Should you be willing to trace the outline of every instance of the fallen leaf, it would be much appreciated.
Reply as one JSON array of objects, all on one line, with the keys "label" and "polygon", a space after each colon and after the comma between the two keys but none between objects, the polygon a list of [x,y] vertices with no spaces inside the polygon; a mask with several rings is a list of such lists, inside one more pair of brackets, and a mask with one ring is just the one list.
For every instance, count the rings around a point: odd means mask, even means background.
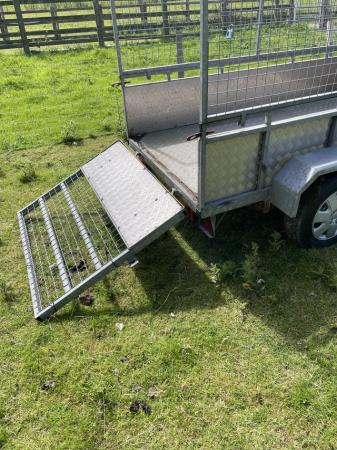
[{"label": "fallen leaf", "polygon": [[163,390],[158,389],[154,387],[152,387],[148,389],[148,394],[149,398],[154,399],[160,396],[163,392]]}]

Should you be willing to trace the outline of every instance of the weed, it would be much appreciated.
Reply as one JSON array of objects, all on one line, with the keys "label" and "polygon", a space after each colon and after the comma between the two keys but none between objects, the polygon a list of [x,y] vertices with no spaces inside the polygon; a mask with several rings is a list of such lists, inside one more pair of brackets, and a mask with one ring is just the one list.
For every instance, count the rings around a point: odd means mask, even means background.
[{"label": "weed", "polygon": [[38,178],[38,176],[34,167],[32,164],[27,164],[27,165],[23,167],[22,172],[19,178],[19,181],[24,184],[32,182],[37,180]]},{"label": "weed", "polygon": [[210,274],[211,281],[216,284],[217,282],[218,284],[221,280],[221,268],[219,265],[212,263],[209,270]]},{"label": "weed", "polygon": [[327,285],[333,290],[337,290],[337,262],[330,262],[328,263],[322,263],[318,265],[315,269],[311,271],[312,276],[316,279],[318,280],[322,280],[322,279],[327,281]]},{"label": "weed", "polygon": [[261,264],[258,244],[252,241],[250,252],[246,254],[244,259],[241,264],[239,264],[231,260],[226,261],[221,265],[215,264],[211,264],[209,269],[211,281],[216,284],[224,282],[229,279],[239,276],[242,280],[245,287],[251,289],[257,286],[257,282],[259,279],[259,273]]},{"label": "weed", "polygon": [[327,275],[329,287],[334,290],[337,290],[337,262],[332,262],[331,265],[327,271]]},{"label": "weed", "polygon": [[78,134],[78,128],[74,121],[69,121],[69,122],[65,124],[62,128],[61,133],[61,141],[66,145],[71,145],[77,142],[78,142],[82,141]]},{"label": "weed", "polygon": [[279,232],[275,231],[270,235],[268,242],[269,246],[269,250],[273,253],[278,253],[285,244],[285,242],[282,238],[282,236]]},{"label": "weed", "polygon": [[6,174],[3,168],[0,167],[0,178],[5,178],[6,176]]},{"label": "weed", "polygon": [[258,243],[252,242],[250,252],[246,255],[244,260],[241,265],[241,277],[244,283],[251,285],[255,285],[257,279],[259,275],[259,270],[261,261],[260,260]]},{"label": "weed", "polygon": [[216,283],[223,282],[231,278],[233,278],[239,273],[240,269],[240,268],[237,263],[231,260],[229,260],[224,262],[221,266],[216,264],[211,264],[210,269],[210,277],[212,282],[216,284]]}]

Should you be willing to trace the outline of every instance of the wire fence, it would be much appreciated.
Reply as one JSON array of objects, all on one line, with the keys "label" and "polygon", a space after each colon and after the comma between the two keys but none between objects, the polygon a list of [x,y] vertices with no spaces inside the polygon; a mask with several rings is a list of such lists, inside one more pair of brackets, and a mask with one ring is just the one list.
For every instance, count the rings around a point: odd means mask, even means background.
[{"label": "wire fence", "polygon": [[[209,0],[207,4],[208,13],[206,30],[208,51],[208,114],[212,116],[262,106],[333,93],[335,89],[336,62],[334,58],[337,49],[336,40],[336,5],[327,0]],[[155,2],[152,11],[147,11],[139,22],[134,23],[134,16],[126,0],[121,0],[116,3],[122,14],[116,14],[123,77],[139,83],[139,78],[157,80],[199,75],[200,45],[200,5],[198,1],[190,1],[187,9],[185,0]],[[128,35],[125,31],[133,23],[133,35]],[[163,19],[160,24],[153,19],[161,15]]]},{"label": "wire fence", "polygon": [[[209,91],[208,115],[225,114],[259,105],[278,103],[299,97],[311,97],[334,92],[336,81],[336,5],[326,0],[262,0],[258,1],[236,0],[210,0],[208,4],[208,37],[209,55],[208,59]],[[1,125],[0,150],[5,151],[64,141],[70,137],[73,141],[121,130],[123,122],[119,88],[112,85],[118,81],[115,48],[77,49],[66,52],[41,52],[28,58],[14,54],[1,53],[0,92]],[[200,4],[198,0],[117,0],[115,4],[123,77],[136,83],[199,75],[200,45]],[[39,16],[47,3],[35,0],[20,3],[22,11],[32,11]],[[90,2],[74,2],[57,2],[59,10],[78,7],[93,8]],[[13,0],[6,0],[5,15],[9,14]],[[55,31],[51,22],[43,25]],[[25,24],[26,30],[34,26]]]},{"label": "wire fence", "polygon": [[[53,0],[0,0],[0,49],[6,49],[23,48],[26,54],[30,54],[32,48],[50,46],[81,44],[96,42],[102,47],[114,41],[110,4],[109,0],[65,0],[61,1]],[[143,36],[148,38],[159,37],[171,38],[177,24],[185,22],[190,26],[199,24],[199,2],[192,0],[185,0],[180,4],[174,0],[124,0],[115,2],[117,18],[120,22],[119,31],[122,39],[135,39],[141,28]]]},{"label": "wire fence", "polygon": [[237,110],[266,105],[277,104],[304,97],[309,98],[334,92],[336,88],[336,61],[334,57],[337,47],[334,43],[336,32],[336,5],[326,0],[302,0],[286,5],[278,1],[260,0],[251,3],[251,7],[239,5],[234,13],[227,10],[225,15],[220,12],[215,17],[209,12],[213,24],[216,28],[216,38],[210,41],[209,59],[214,62],[209,64],[209,96],[208,111],[209,115],[224,114]]}]

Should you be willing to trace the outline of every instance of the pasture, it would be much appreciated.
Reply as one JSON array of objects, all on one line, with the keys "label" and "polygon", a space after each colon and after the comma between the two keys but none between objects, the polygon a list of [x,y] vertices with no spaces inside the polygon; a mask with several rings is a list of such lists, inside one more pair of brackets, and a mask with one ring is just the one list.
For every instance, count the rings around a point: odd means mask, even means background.
[{"label": "pasture", "polygon": [[[216,239],[210,241],[186,221],[139,254],[140,264],[134,268],[121,267],[92,289],[94,304],[87,307],[76,301],[44,323],[38,325],[33,318],[15,212],[65,177],[116,139],[124,137],[123,125],[112,82],[117,81],[114,49],[86,49],[66,52],[46,52],[28,58],[19,54],[0,54],[0,93],[0,350],[0,447],[7,449],[211,449],[337,449],[337,348],[337,249],[302,250],[282,235],[282,216],[274,210],[267,215],[248,207],[228,214],[219,229]],[[115,327],[124,324],[122,331]]]}]

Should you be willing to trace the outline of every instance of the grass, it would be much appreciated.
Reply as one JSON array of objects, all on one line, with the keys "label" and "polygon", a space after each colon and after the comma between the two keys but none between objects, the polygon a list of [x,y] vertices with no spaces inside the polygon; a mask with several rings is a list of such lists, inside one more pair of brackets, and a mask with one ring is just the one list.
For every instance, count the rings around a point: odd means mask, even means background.
[{"label": "grass", "polygon": [[[20,247],[16,211],[71,173],[122,134],[120,125],[114,121],[106,135],[107,118],[113,117],[111,83],[113,70],[112,50],[102,50],[36,55],[29,59],[19,56],[1,56],[1,94],[2,145],[0,155],[0,319],[0,448],[9,449],[197,449],[332,449],[337,447],[336,367],[337,355],[337,304],[335,271],[336,247],[320,251],[299,249],[282,235],[282,218],[276,211],[264,216],[251,207],[228,214],[214,240],[209,240],[190,224],[184,223],[158,240],[139,255],[140,264],[134,268],[121,267],[89,292],[94,300],[92,307],[75,302],[41,325],[33,320],[22,251]],[[22,169],[32,167],[36,176],[27,183],[20,181]],[[61,142],[66,134],[82,140],[78,145],[67,145]],[[89,104],[93,106],[87,115],[79,116]],[[43,95],[40,103],[30,100]],[[15,123],[6,121],[10,113]],[[73,121],[78,127],[65,126]]]}]

